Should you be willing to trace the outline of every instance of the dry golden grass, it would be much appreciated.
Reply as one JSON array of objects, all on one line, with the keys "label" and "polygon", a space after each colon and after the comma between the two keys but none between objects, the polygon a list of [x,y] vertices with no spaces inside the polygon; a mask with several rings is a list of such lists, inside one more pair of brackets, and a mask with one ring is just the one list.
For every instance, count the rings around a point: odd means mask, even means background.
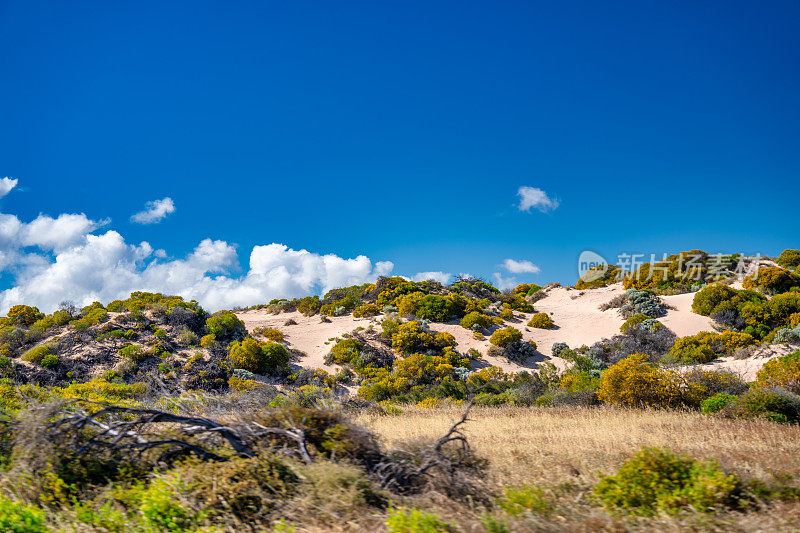
[{"label": "dry golden grass", "polygon": [[[725,467],[731,467],[744,474],[760,477],[772,471],[783,471],[800,476],[800,427],[761,421],[728,420],[691,412],[630,410],[607,408],[542,408],[504,407],[500,408],[474,408],[465,429],[475,452],[490,459],[492,474],[505,485],[570,476],[581,477],[593,483],[597,481],[597,471],[612,472],[629,456],[645,445],[665,447],[685,452],[696,458],[715,458]],[[387,445],[400,445],[405,441],[439,436],[464,412],[462,406],[434,409],[411,409],[398,416],[361,416],[357,421],[376,433]]]},{"label": "dry golden grass", "polygon": [[[776,472],[800,480],[800,428],[763,421],[728,420],[690,412],[630,410],[607,408],[473,408],[465,431],[475,452],[491,460],[487,483],[497,492],[504,486],[527,484],[548,487],[573,487],[555,497],[565,499],[560,517],[524,523],[512,522],[513,530],[563,530],[596,531],[638,529],[645,530],[778,531],[800,531],[800,504],[782,504],[749,513],[728,513],[712,519],[701,515],[650,519],[633,523],[609,516],[588,502],[586,495],[598,481],[600,472],[611,474],[628,458],[644,445],[665,447],[702,459],[717,459],[723,467],[744,477],[771,480]],[[404,442],[441,436],[463,412],[463,407],[454,406],[434,409],[412,408],[397,416],[360,415],[357,421],[378,435],[386,445],[402,447]]]}]

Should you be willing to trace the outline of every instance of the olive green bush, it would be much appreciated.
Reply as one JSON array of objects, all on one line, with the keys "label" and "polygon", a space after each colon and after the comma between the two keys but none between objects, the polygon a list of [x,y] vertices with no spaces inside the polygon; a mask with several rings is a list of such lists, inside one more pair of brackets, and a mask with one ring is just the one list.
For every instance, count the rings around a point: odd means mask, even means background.
[{"label": "olive green bush", "polygon": [[594,489],[594,496],[611,511],[634,515],[651,516],[661,512],[672,514],[688,508],[700,512],[710,511],[718,507],[741,508],[744,504],[743,482],[735,475],[724,472],[715,461],[700,462],[684,455],[679,455],[667,449],[646,446],[620,467],[616,475],[602,477]]},{"label": "olive green bush", "polygon": [[493,332],[490,337],[489,342],[494,345],[502,348],[513,342],[522,340],[522,333],[517,329],[510,326],[508,327],[499,329]]},{"label": "olive green bush", "polygon": [[247,335],[247,331],[243,322],[233,313],[229,311],[220,311],[208,318],[205,328],[208,334],[213,335],[216,340],[221,342],[240,341]]},{"label": "olive green bush", "polygon": [[531,327],[542,329],[552,329],[556,327],[556,326],[552,319],[548,314],[543,312],[538,312],[540,313],[535,313],[527,324],[530,328]]},{"label": "olive green bush", "polygon": [[798,268],[800,265],[800,250],[794,249],[787,249],[782,252],[777,259],[777,263],[785,268],[793,270]]},{"label": "olive green bush", "polygon": [[261,342],[251,338],[247,338],[242,341],[231,343],[229,350],[229,358],[235,367],[258,374],[274,374],[285,373],[290,359],[290,354],[283,345],[272,342]]}]

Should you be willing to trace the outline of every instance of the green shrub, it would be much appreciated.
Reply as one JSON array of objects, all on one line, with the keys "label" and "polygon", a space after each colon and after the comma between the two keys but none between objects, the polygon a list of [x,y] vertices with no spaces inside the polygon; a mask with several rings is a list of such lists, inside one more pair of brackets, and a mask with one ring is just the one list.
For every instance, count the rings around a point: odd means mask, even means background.
[{"label": "green shrub", "polygon": [[353,365],[354,361],[359,357],[360,352],[364,345],[360,340],[349,338],[338,340],[324,360],[325,364],[329,365],[338,364],[338,365],[347,364]]},{"label": "green shrub", "polygon": [[800,396],[781,389],[772,389],[757,387],[751,389],[741,396],[730,402],[720,411],[722,415],[733,418],[762,418],[780,423],[800,423]]},{"label": "green shrub", "polygon": [[402,353],[409,353],[424,352],[430,350],[441,350],[449,346],[451,347],[456,344],[453,336],[445,332],[435,333],[425,330],[418,321],[411,321],[397,325],[391,336],[392,340],[392,347]]},{"label": "green shrub", "polygon": [[30,326],[40,319],[44,318],[44,314],[40,312],[38,308],[24,305],[15,305],[8,310],[7,317],[16,325],[26,327]]},{"label": "green shrub", "polygon": [[44,368],[51,368],[57,366],[59,362],[59,356],[54,353],[47,353],[41,360],[39,364]]},{"label": "green shrub", "polygon": [[454,530],[448,523],[443,521],[435,514],[416,509],[410,509],[403,508],[399,509],[389,509],[389,517],[386,521],[386,525],[390,533],[446,533]]},{"label": "green shrub", "polygon": [[787,249],[782,252],[777,259],[777,263],[784,267],[788,269],[796,269],[800,264],[800,250],[794,249]]},{"label": "green shrub", "polygon": [[30,349],[22,355],[22,359],[28,362],[41,365],[45,357],[50,356],[51,354],[51,350],[49,346],[45,345],[40,345]]},{"label": "green shrub", "polygon": [[780,387],[796,394],[800,394],[800,349],[789,354],[772,359],[766,362],[762,368],[758,371],[756,381],[757,386],[768,388],[775,387]]},{"label": "green shrub", "polygon": [[756,339],[748,333],[729,331],[725,331],[721,333],[709,332],[701,332],[692,336],[688,336],[677,339],[668,353],[664,358],[669,361],[686,364],[698,364],[707,363],[739,348],[744,348],[756,344]]},{"label": "green shrub", "polygon": [[647,354],[633,354],[621,360],[607,369],[602,375],[601,383],[597,390],[598,398],[603,402],[621,406],[638,407],[676,407],[682,405],[683,399],[680,387],[673,373],[649,363]]},{"label": "green shrub", "polygon": [[449,298],[441,296],[429,294],[421,298],[417,304],[415,313],[417,317],[435,322],[446,322],[453,316],[454,312],[453,307]]},{"label": "green shrub", "polygon": [[271,342],[261,342],[251,338],[247,338],[240,342],[235,342],[230,345],[229,358],[235,367],[258,374],[272,374],[285,372],[290,359],[289,353],[283,345]]},{"label": "green shrub", "polygon": [[522,338],[522,333],[515,328],[509,326],[505,328],[499,329],[492,333],[489,342],[495,346],[504,347],[515,341],[520,341]]},{"label": "green shrub", "polygon": [[318,296],[311,296],[300,299],[297,304],[297,309],[302,315],[307,316],[312,316],[316,314],[319,310],[321,306],[320,301]]},{"label": "green shrub", "polygon": [[66,310],[58,310],[52,314],[44,317],[34,322],[30,329],[34,330],[38,330],[42,332],[46,332],[52,329],[63,326],[69,323],[72,317]]},{"label": "green shrub", "polygon": [[220,311],[209,317],[206,323],[206,329],[207,333],[213,335],[216,340],[225,343],[231,341],[239,341],[245,338],[247,332],[244,323],[233,313],[229,311]]},{"label": "green shrub", "polygon": [[0,496],[0,531],[8,533],[45,533],[50,530],[44,524],[44,520],[45,514],[41,509],[14,501],[4,496]]},{"label": "green shrub", "polygon": [[483,329],[490,327],[495,322],[491,316],[475,311],[471,312],[466,314],[460,321],[460,326],[466,329],[473,329],[476,325]]},{"label": "green shrub", "polygon": [[81,317],[70,322],[70,325],[75,329],[80,331],[99,324],[106,321],[108,317],[108,313],[107,310],[101,307],[91,307],[83,313]]},{"label": "green shrub", "polygon": [[737,396],[723,393],[718,393],[702,401],[701,406],[701,412],[704,414],[712,414],[720,411],[733,401],[737,400]]},{"label": "green shrub", "polygon": [[621,280],[621,271],[619,266],[615,265],[598,265],[588,269],[588,270],[576,283],[575,287],[580,290],[592,288],[603,287]]},{"label": "green shrub", "polygon": [[642,313],[637,313],[625,321],[620,328],[621,333],[626,333],[630,328],[652,318],[650,316]]},{"label": "green shrub", "polygon": [[755,273],[745,278],[742,285],[746,289],[756,289],[768,294],[777,294],[785,292],[794,287],[800,286],[800,276],[784,268],[776,267],[760,267]]},{"label": "green shrub", "polygon": [[669,450],[652,447],[645,447],[632,458],[621,466],[616,475],[603,477],[594,489],[594,496],[609,510],[633,515],[650,516],[663,512],[673,514],[687,508],[702,512],[710,511],[717,507],[738,507],[741,501],[742,481],[735,475],[724,473],[715,462],[700,462],[683,455],[678,455]]},{"label": "green shrub", "polygon": [[544,516],[551,515],[555,507],[552,500],[543,489],[526,485],[516,487],[506,487],[504,490],[504,497],[497,501],[498,506],[512,516],[518,516],[526,512],[530,512]]},{"label": "green shrub", "polygon": [[734,298],[738,291],[726,285],[718,283],[714,283],[706,286],[696,293],[693,299],[692,310],[701,315],[708,316],[713,313],[720,310],[720,305]]},{"label": "green shrub", "polygon": [[118,350],[118,354],[134,363],[138,363],[142,361],[146,356],[142,345],[129,344],[124,346]]},{"label": "green shrub", "polygon": [[375,304],[371,303],[367,303],[361,305],[354,309],[353,313],[353,317],[357,318],[380,315],[381,309]]},{"label": "green shrub", "polygon": [[273,342],[283,342],[285,338],[284,334],[279,330],[275,328],[262,327],[256,328],[253,332],[253,334],[261,336]]},{"label": "green shrub", "polygon": [[164,479],[155,479],[142,494],[139,509],[145,523],[157,531],[195,531],[198,520],[204,517],[199,515],[184,507],[179,501],[175,490]]},{"label": "green shrub", "polygon": [[555,328],[555,324],[551,318],[548,314],[543,312],[539,312],[534,314],[530,320],[527,325],[531,327],[542,329],[551,329]]}]

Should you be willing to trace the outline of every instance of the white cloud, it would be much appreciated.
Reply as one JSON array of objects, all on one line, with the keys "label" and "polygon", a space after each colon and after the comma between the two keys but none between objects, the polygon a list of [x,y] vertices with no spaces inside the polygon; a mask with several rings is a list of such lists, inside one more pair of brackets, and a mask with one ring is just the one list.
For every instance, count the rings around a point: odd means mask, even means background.
[{"label": "white cloud", "polygon": [[143,224],[151,224],[161,222],[168,214],[173,213],[176,209],[173,200],[168,197],[162,199],[148,202],[144,210],[133,215],[130,219],[133,222]]},{"label": "white cloud", "polygon": [[0,180],[0,198],[6,196],[18,183],[18,179],[8,178],[10,177],[5,177]]},{"label": "white cloud", "polygon": [[333,254],[318,254],[303,249],[295,250],[279,243],[252,247],[247,270],[238,276],[231,273],[239,271],[239,259],[235,246],[222,240],[203,239],[186,258],[173,259],[163,250],[156,250],[147,242],[128,244],[120,233],[112,230],[99,234],[92,233],[105,223],[90,220],[83,214],[62,214],[55,218],[41,215],[31,222],[22,222],[16,216],[0,213],[0,272],[8,272],[15,278],[13,287],[0,291],[0,315],[19,303],[37,306],[44,311],[53,311],[62,300],[71,300],[82,306],[95,301],[107,302],[128,297],[132,291],[151,291],[180,295],[187,299],[195,299],[211,311],[266,302],[274,298],[289,298],[323,293],[333,288],[370,282],[393,271],[393,264],[387,261],[373,262],[363,254],[353,258],[343,258]]},{"label": "white cloud", "polygon": [[411,279],[416,282],[425,281],[431,280],[436,281],[444,285],[448,283],[453,274],[440,271],[430,271],[428,272],[420,272],[414,275]]},{"label": "white cloud", "polygon": [[512,289],[518,285],[516,278],[512,276],[510,277],[503,277],[500,273],[496,272],[492,274],[495,281],[495,286],[502,290]]},{"label": "white cloud", "polygon": [[502,267],[509,272],[516,274],[527,273],[539,273],[540,269],[538,266],[527,260],[522,260],[518,261],[510,258],[503,261]]},{"label": "white cloud", "polygon": [[238,265],[235,247],[223,241],[203,240],[187,258],[161,262],[147,241],[136,245],[127,244],[118,232],[109,231],[101,235],[86,235],[82,243],[57,254],[54,260],[43,266],[23,270],[14,288],[0,292],[0,313],[21,302],[52,311],[60,301],[68,299],[84,305],[96,300],[106,303],[111,300],[125,298],[132,292],[138,290],[162,292],[196,300],[210,310],[263,303],[275,298],[289,298],[324,292],[336,287],[369,282],[389,273],[394,265],[390,262],[373,263],[365,256],[346,259],[331,254],[321,255],[304,250],[294,250],[278,243],[254,247],[250,255],[250,268],[243,276],[235,277],[226,274]]},{"label": "white cloud", "polygon": [[517,193],[520,198],[519,206],[519,210],[529,212],[532,207],[544,213],[556,209],[559,205],[558,199],[550,198],[543,190],[534,187],[522,186]]}]

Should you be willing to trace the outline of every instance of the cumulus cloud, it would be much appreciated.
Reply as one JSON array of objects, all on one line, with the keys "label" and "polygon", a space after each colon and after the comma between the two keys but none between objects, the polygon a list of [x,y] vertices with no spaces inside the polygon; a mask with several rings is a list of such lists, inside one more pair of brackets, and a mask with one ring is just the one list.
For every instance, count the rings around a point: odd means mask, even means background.
[{"label": "cumulus cloud", "polygon": [[495,281],[495,286],[502,290],[512,289],[518,285],[516,278],[512,276],[510,277],[503,277],[500,273],[496,272],[492,274]]},{"label": "cumulus cloud", "polygon": [[417,282],[432,280],[432,281],[436,281],[444,285],[448,283],[453,274],[440,271],[430,271],[428,272],[420,272],[414,275],[411,279]]},{"label": "cumulus cloud", "polygon": [[84,305],[96,300],[104,302],[127,297],[131,292],[139,290],[161,292],[198,300],[203,306],[211,310],[263,303],[274,298],[289,298],[324,292],[336,287],[369,282],[389,273],[393,267],[392,262],[378,262],[374,264],[365,256],[347,259],[332,254],[322,255],[303,250],[295,250],[276,243],[252,248],[248,272],[241,276],[232,276],[228,273],[239,265],[235,247],[224,241],[205,239],[186,258],[163,261],[146,241],[136,245],[128,244],[117,231],[108,231],[101,235],[85,235],[82,243],[62,251],[46,264],[22,270],[14,287],[0,292],[0,313],[21,302],[52,311],[60,301],[68,299]]},{"label": "cumulus cloud", "polygon": [[527,260],[515,260],[508,258],[502,263],[502,267],[509,272],[514,274],[529,273],[539,273],[540,269],[538,266]]},{"label": "cumulus cloud", "polygon": [[532,207],[544,213],[555,209],[560,205],[557,199],[549,197],[546,192],[538,188],[526,186],[519,187],[517,195],[520,197],[518,208],[522,211],[530,212]]},{"label": "cumulus cloud", "polygon": [[19,180],[7,177],[3,177],[5,178],[0,179],[0,198],[6,196],[18,183]]},{"label": "cumulus cloud", "polygon": [[168,214],[173,213],[176,209],[173,200],[168,197],[162,199],[148,202],[147,203],[144,210],[133,215],[130,219],[133,222],[141,224],[152,224],[161,222]]},{"label": "cumulus cloud", "polygon": [[[333,288],[370,282],[393,271],[393,264],[388,261],[374,262],[364,255],[344,259],[334,254],[317,254],[304,249],[296,250],[278,243],[252,247],[247,268],[241,272],[236,246],[221,240],[204,239],[184,258],[172,258],[162,249],[155,250],[148,242],[128,243],[118,231],[96,232],[108,221],[93,221],[84,214],[63,214],[54,218],[42,214],[31,222],[23,222],[13,215],[0,213],[0,273],[7,273],[14,278],[13,286],[0,292],[0,314],[4,314],[11,306],[22,303],[36,306],[45,311],[53,311],[62,300],[71,300],[80,305],[126,298],[133,291],[149,291],[180,295],[187,299],[195,299],[211,311],[266,302],[274,298],[289,298],[323,293]],[[427,278],[444,273],[425,273]]]}]

